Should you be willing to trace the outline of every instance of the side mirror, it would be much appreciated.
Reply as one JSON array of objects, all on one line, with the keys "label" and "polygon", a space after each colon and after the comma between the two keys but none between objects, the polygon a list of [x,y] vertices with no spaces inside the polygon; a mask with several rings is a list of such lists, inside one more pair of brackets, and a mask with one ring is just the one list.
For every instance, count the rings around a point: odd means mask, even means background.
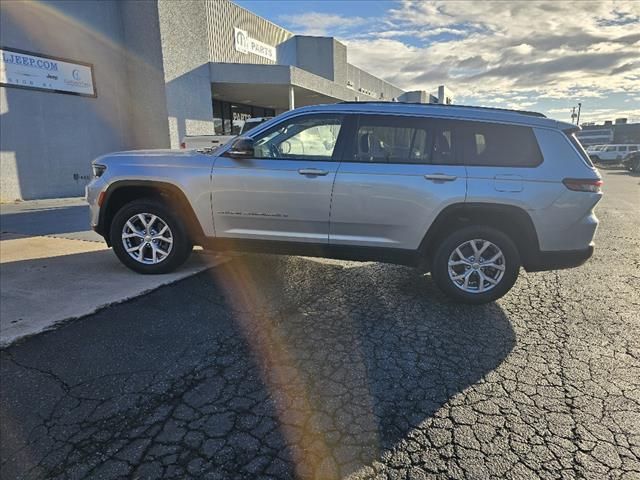
[{"label": "side mirror", "polygon": [[254,142],[252,138],[246,137],[239,137],[233,141],[230,149],[226,152],[226,156],[237,159],[246,159],[254,157]]}]

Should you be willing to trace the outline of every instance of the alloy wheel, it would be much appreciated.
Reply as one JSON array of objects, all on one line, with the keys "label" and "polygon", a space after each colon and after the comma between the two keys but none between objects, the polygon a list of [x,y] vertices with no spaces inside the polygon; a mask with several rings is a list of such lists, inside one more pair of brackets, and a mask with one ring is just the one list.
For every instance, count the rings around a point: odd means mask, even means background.
[{"label": "alloy wheel", "polygon": [[138,262],[143,264],[152,265],[160,263],[168,257],[173,247],[173,234],[166,221],[156,215],[149,213],[139,213],[129,218],[122,228],[122,242],[125,249],[129,256]]},{"label": "alloy wheel", "polygon": [[504,254],[498,246],[488,240],[480,239],[474,239],[465,242],[456,247],[450,255],[448,261],[448,273],[450,279],[456,287],[465,292],[475,294],[488,292],[497,286],[503,278],[506,267]]}]

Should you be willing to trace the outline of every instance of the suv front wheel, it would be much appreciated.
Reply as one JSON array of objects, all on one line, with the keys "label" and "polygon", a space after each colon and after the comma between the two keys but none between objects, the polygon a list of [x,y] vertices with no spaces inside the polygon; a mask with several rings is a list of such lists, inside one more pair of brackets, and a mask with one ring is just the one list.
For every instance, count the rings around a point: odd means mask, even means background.
[{"label": "suv front wheel", "polygon": [[481,226],[470,226],[450,233],[439,245],[434,256],[431,272],[432,277],[438,287],[452,299],[466,303],[479,304],[491,302],[501,297],[509,291],[517,279],[521,263],[518,251],[512,240],[505,234],[493,228]]},{"label": "suv front wheel", "polygon": [[171,272],[185,262],[192,250],[192,244],[180,219],[160,201],[151,198],[133,201],[123,206],[116,214],[111,224],[110,239],[115,253],[124,265],[137,272],[145,274],[158,274]]}]

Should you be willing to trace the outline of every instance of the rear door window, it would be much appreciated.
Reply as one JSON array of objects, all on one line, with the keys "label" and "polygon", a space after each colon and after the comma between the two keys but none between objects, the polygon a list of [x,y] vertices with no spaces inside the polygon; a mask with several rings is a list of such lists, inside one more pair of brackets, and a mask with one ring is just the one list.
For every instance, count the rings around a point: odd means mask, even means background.
[{"label": "rear door window", "polygon": [[456,125],[456,140],[461,150],[464,163],[470,166],[498,166],[521,167],[534,167],[542,163],[543,158],[534,133],[530,127],[481,122],[465,121],[458,121]]},{"label": "rear door window", "polygon": [[358,119],[354,149],[354,160],[358,162],[375,163],[427,163],[431,150],[431,133],[428,128],[428,124],[425,120],[398,117],[378,116],[360,116]]},{"label": "rear door window", "polygon": [[374,115],[362,115],[358,117],[352,155],[350,161],[374,163],[417,164],[429,164],[433,163],[446,164],[454,164],[453,139],[453,132],[446,122],[441,124],[427,118]]}]

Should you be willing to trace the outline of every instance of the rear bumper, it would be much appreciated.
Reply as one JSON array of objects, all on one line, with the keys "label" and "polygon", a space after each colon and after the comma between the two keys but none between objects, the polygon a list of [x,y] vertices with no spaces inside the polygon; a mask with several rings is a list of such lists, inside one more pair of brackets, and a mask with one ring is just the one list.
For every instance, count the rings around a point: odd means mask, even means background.
[{"label": "rear bumper", "polygon": [[542,251],[534,255],[530,257],[525,268],[528,272],[563,269],[577,267],[583,264],[593,255],[595,245],[591,244],[588,248],[580,250],[558,251]]}]

